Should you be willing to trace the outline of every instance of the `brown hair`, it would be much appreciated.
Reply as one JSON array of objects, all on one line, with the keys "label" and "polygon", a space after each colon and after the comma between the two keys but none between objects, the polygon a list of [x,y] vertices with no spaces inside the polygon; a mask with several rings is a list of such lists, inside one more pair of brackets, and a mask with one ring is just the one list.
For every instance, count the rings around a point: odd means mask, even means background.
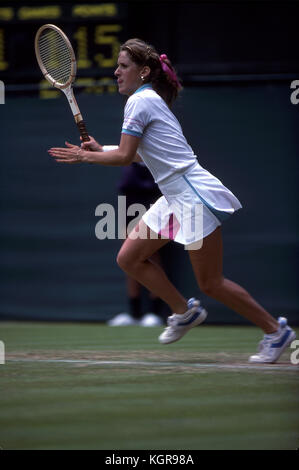
[{"label": "brown hair", "polygon": [[[148,66],[151,71],[149,75],[143,83],[147,83],[151,82],[154,90],[162,97],[169,107],[171,106],[177,97],[181,86],[178,80],[173,80],[173,78],[163,70],[161,63],[160,57],[154,47],[137,38],[135,39],[130,39],[120,46],[120,50],[128,52],[132,61],[140,66]],[[167,57],[163,56],[164,57],[163,61],[173,73],[176,76],[175,70]]]}]

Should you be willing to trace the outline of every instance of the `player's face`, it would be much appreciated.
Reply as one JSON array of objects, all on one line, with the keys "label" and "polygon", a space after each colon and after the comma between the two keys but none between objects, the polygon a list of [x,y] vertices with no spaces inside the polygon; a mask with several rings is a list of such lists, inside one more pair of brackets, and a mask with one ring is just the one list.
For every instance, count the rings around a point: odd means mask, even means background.
[{"label": "player's face", "polygon": [[119,93],[130,96],[142,85],[141,74],[142,68],[136,64],[132,61],[129,54],[125,51],[121,51],[118,58],[118,66],[115,72],[115,76],[117,77],[117,81],[119,89]]}]

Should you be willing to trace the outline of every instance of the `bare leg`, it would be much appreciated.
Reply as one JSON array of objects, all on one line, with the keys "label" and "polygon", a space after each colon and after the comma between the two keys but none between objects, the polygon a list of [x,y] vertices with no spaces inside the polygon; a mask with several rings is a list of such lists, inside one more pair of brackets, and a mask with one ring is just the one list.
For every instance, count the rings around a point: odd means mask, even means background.
[{"label": "bare leg", "polygon": [[[141,285],[138,281],[131,277],[127,275],[126,278],[126,284],[128,296],[130,298],[135,298],[140,297],[141,293]],[[160,257],[158,252],[157,252],[155,253],[154,253],[150,260],[151,261],[155,264],[161,265],[161,262]],[[149,291],[149,297],[152,301],[153,300],[157,299],[157,296],[152,293],[154,292]]]},{"label": "bare leg", "polygon": [[[130,276],[126,274],[126,287],[127,293],[130,312],[133,317],[137,319],[141,318],[142,306],[142,285],[136,280]],[[148,295],[150,300],[151,308],[150,312],[158,312],[160,304],[159,305],[160,299],[150,291],[148,291]],[[161,264],[159,253],[157,252],[151,257],[151,261],[157,264]]]},{"label": "bare leg", "polygon": [[136,239],[127,238],[121,248],[117,258],[118,265],[130,276],[138,281],[155,295],[167,303],[173,312],[180,314],[184,313],[187,309],[187,301],[178,291],[168,278],[162,267],[151,259],[152,255],[169,242],[169,240],[165,239],[150,237],[150,231],[143,221],[141,220],[133,230],[134,232],[147,231],[147,239],[136,238]]},{"label": "bare leg", "polygon": [[[161,264],[161,260],[159,252],[155,252],[150,259],[153,263],[157,265],[162,266]],[[152,291],[149,291],[149,297],[152,301],[158,298],[160,298],[159,297],[155,295]]]},{"label": "bare leg", "polygon": [[258,326],[267,334],[277,331],[279,326],[277,321],[262,307],[253,299],[247,291],[237,284],[223,277],[222,270],[222,240],[221,227],[218,227],[215,231],[204,239],[202,248],[198,250],[189,250],[189,255],[198,284],[201,290],[206,294],[224,304],[249,320]]},{"label": "bare leg", "polygon": [[[128,275],[126,277],[126,283],[127,291],[129,298],[135,298],[140,296],[141,292],[141,284],[135,279]],[[160,257],[158,252],[154,253],[150,260],[151,261],[155,264],[159,264],[160,266],[161,262]],[[153,299],[158,298],[150,291],[149,290],[149,295],[150,299]]]}]

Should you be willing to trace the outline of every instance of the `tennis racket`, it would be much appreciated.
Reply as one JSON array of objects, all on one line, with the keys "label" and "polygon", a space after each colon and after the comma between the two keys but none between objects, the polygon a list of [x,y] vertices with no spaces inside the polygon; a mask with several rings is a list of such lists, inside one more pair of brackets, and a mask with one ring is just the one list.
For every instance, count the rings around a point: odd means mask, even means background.
[{"label": "tennis racket", "polygon": [[59,89],[65,94],[70,106],[76,123],[83,141],[85,142],[89,141],[88,133],[73,92],[73,85],[76,75],[76,58],[71,44],[69,40],[62,30],[56,26],[51,24],[45,24],[38,29],[35,38],[35,53],[40,68],[45,78],[55,87]]}]

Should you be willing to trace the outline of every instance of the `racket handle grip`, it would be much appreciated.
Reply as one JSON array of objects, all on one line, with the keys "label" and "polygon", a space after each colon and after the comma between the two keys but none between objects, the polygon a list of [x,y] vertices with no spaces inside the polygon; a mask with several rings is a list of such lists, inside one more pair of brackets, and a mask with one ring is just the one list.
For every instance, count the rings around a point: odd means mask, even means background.
[{"label": "racket handle grip", "polygon": [[83,142],[88,142],[90,140],[89,137],[85,124],[83,120],[77,122],[77,126],[79,130]]}]

